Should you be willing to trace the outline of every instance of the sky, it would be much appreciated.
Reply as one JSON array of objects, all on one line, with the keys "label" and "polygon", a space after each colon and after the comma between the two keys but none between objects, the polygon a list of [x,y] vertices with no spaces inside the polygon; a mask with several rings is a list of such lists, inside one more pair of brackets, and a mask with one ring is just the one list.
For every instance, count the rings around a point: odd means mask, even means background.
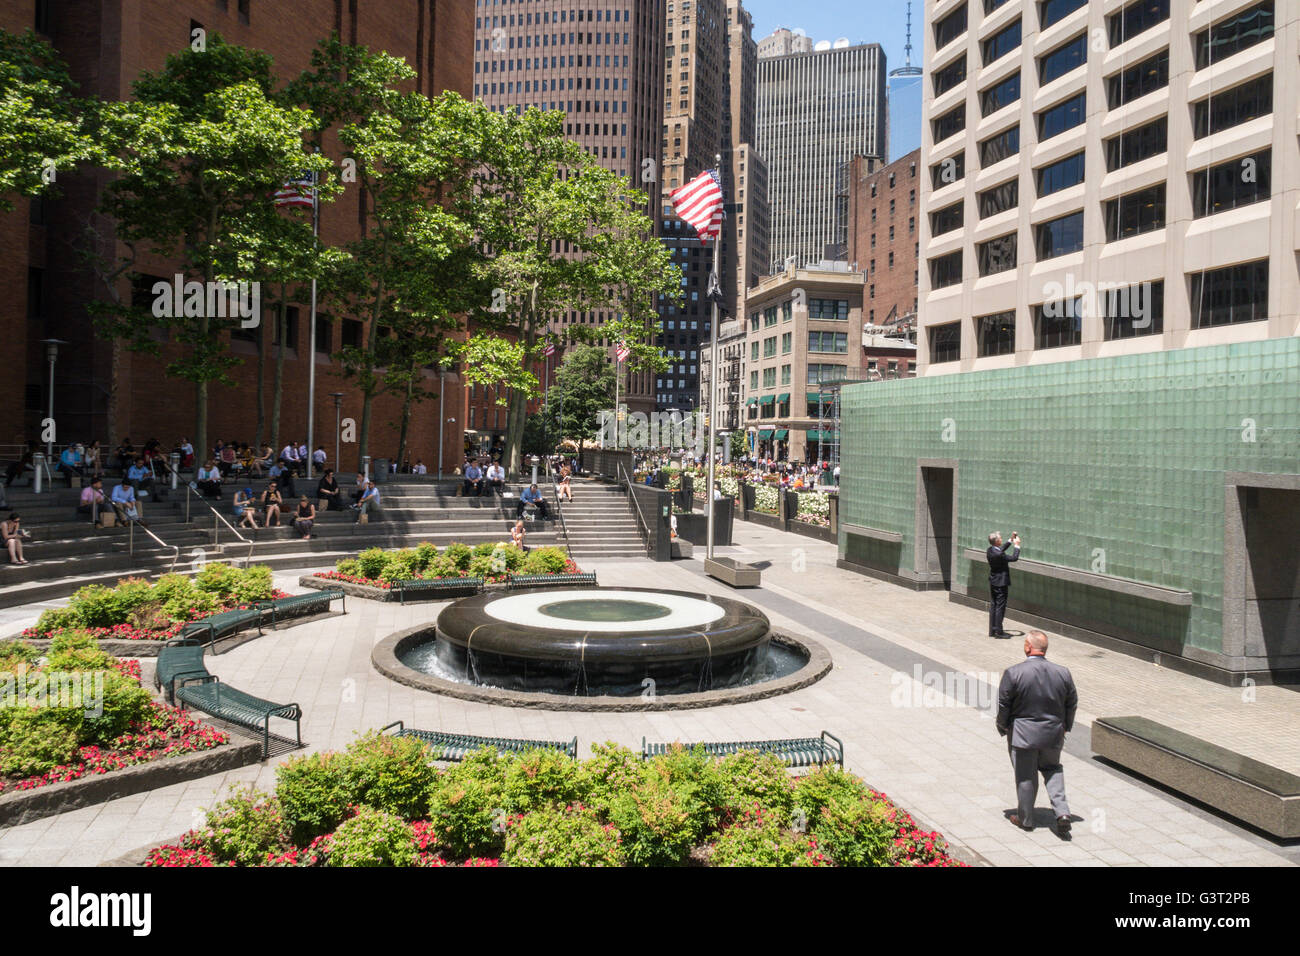
[{"label": "sky", "polygon": [[[801,4],[783,0],[742,0],[754,19],[754,39],[759,40],[779,27],[803,30],[814,42],[845,37],[855,44],[862,42],[881,44],[885,51],[889,71],[905,64],[907,0],[809,0]],[[921,78],[914,77],[890,80],[890,162],[920,146]],[[921,21],[925,0],[912,0],[912,65],[921,66],[923,59],[923,31]]]}]

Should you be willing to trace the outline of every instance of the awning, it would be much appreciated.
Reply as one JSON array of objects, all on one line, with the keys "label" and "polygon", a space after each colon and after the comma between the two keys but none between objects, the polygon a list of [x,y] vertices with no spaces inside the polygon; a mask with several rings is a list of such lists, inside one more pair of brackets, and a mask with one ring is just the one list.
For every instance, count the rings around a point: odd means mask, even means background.
[{"label": "awning", "polygon": [[751,397],[746,403],[747,406],[752,406],[757,405],[759,401],[757,397]]},{"label": "awning", "polygon": [[806,394],[806,400],[809,405],[816,405],[820,404],[824,401],[829,401],[829,399],[824,399],[822,392],[810,392]]},{"label": "awning", "polygon": [[776,429],[774,433],[774,439],[782,441],[786,441],[790,430],[783,428],[781,429]]},{"label": "awning", "polygon": [[790,393],[783,393],[776,396],[776,400],[778,404],[783,403],[788,403],[790,400]]},{"label": "awning", "polygon": [[760,441],[771,440],[773,436],[773,429],[763,429],[758,431],[757,436]]},{"label": "awning", "polygon": [[775,404],[775,397],[770,395],[762,396],[760,400],[760,404],[764,406],[771,405]]},{"label": "awning", "polygon": [[824,443],[832,442],[836,442],[838,439],[837,433],[832,430],[824,430],[808,429],[807,434],[807,442],[816,442],[820,440]]}]

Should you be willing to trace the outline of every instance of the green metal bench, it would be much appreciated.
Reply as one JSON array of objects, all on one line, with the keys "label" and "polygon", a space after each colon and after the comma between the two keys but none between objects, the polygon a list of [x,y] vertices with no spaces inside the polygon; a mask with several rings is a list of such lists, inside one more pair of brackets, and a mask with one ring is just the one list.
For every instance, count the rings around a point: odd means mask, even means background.
[{"label": "green metal bench", "polygon": [[833,761],[843,768],[843,745],[841,739],[823,730],[821,737],[784,739],[757,741],[699,743],[648,743],[643,736],[642,759],[647,760],[667,753],[679,746],[688,751],[700,746],[707,755],[720,757],[745,751],[776,755],[789,767],[802,767],[817,766]]},{"label": "green metal bench", "polygon": [[270,623],[273,625],[287,618],[328,611],[331,603],[335,600],[343,601],[343,613],[346,613],[345,591],[337,588],[329,588],[324,590],[285,597],[269,601],[258,602],[258,608],[270,613]]},{"label": "green metal bench", "polygon": [[178,637],[195,637],[206,632],[208,647],[214,647],[216,640],[256,626],[260,636],[265,617],[265,609],[259,604],[249,608],[237,609],[214,614],[188,624],[179,632]]},{"label": "green metal bench", "polygon": [[553,574],[508,574],[506,582],[507,590],[516,590],[532,588],[593,587],[597,587],[596,572],[588,572]]},{"label": "green metal bench", "polygon": [[262,734],[262,759],[266,760],[269,754],[269,718],[276,717],[294,721],[298,747],[302,746],[300,730],[301,709],[297,703],[278,704],[238,690],[222,682],[215,676],[209,676],[196,683],[184,684],[174,692],[183,711],[187,705],[215,717],[255,730],[260,727]]},{"label": "green metal bench", "polygon": [[395,588],[398,594],[400,603],[404,605],[406,596],[410,594],[432,593],[439,596],[458,597],[475,595],[482,590],[485,581],[480,577],[450,577],[433,579],[414,579],[398,581]]},{"label": "green metal bench", "polygon": [[168,641],[159,648],[154,675],[154,686],[162,691],[168,702],[174,702],[175,683],[211,677],[204,661],[204,647],[198,639],[190,637],[179,637]]},{"label": "green metal bench", "polygon": [[437,759],[450,762],[457,762],[484,747],[495,748],[499,756],[511,753],[521,753],[538,749],[559,751],[576,760],[577,755],[577,736],[568,742],[486,737],[464,734],[453,734],[404,728],[404,722],[399,720],[382,728],[380,734],[396,728],[394,736],[415,738],[438,751]]}]

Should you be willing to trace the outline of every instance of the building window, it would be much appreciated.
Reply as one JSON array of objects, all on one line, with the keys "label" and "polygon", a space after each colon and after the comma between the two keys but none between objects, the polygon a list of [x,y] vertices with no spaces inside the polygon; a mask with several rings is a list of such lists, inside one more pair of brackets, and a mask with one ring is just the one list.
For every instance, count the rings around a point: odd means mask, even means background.
[{"label": "building window", "polygon": [[927,332],[930,362],[934,364],[959,360],[961,348],[961,322],[953,322],[930,327]]},{"label": "building window", "polygon": [[1044,141],[1082,124],[1086,121],[1086,93],[1080,93],[1038,114],[1037,118],[1038,124],[1039,142]]},{"label": "building window", "polygon": [[1157,120],[1134,129],[1128,130],[1110,139],[1105,142],[1108,171],[1112,171],[1167,152],[1168,121],[1166,116]]},{"label": "building window", "polygon": [[979,271],[979,276],[987,276],[1014,269],[1017,264],[1017,235],[1015,232],[978,244],[976,248]]},{"label": "building window", "polygon": [[847,353],[847,333],[827,331],[826,332],[812,330],[808,331],[808,352],[822,352]]},{"label": "building window", "polygon": [[986,168],[1019,153],[1020,143],[1020,131],[1019,126],[1014,126],[1004,131],[979,143],[981,166]]},{"label": "building window", "polygon": [[1274,0],[1265,1],[1213,25],[1197,34],[1194,39],[1195,63],[1197,71],[1232,55],[1266,40],[1274,34]]},{"label": "building window", "polygon": [[1101,294],[1101,304],[1105,339],[1110,340],[1129,338],[1163,333],[1164,280],[1156,280],[1122,288],[1109,290]]},{"label": "building window", "polygon": [[1161,184],[1107,201],[1104,205],[1104,216],[1108,243],[1144,233],[1165,228],[1166,196],[1165,183]]},{"label": "building window", "polygon": [[1194,136],[1198,139],[1270,114],[1273,110],[1273,74],[1270,73],[1222,92],[1215,92],[1211,97],[1194,103]]},{"label": "building window", "polygon": [[1035,348],[1046,349],[1079,345],[1081,341],[1082,302],[1078,298],[1047,303],[1034,307]]},{"label": "building window", "polygon": [[1021,21],[1018,20],[982,42],[983,60],[985,67],[1018,48],[1021,43]]},{"label": "building window", "polygon": [[812,385],[833,383],[845,380],[847,368],[843,365],[827,364],[808,364],[808,384]]},{"label": "building window", "polygon": [[[792,366],[788,364],[781,366],[781,370],[780,383],[783,385],[789,385],[791,382],[791,372]],[[782,415],[789,415],[788,408],[782,412]]]},{"label": "building window", "polygon": [[934,72],[933,77],[934,92],[936,97],[955,87],[966,79],[966,54],[963,53],[948,65]]},{"label": "building window", "polygon": [[1088,39],[1087,33],[1082,33],[1071,40],[1051,51],[1039,59],[1040,84],[1047,84],[1086,64]]},{"label": "building window", "polygon": [[332,338],[333,324],[329,317],[318,315],[316,319],[316,352],[322,354],[328,354],[332,352]]},{"label": "building window", "polygon": [[1043,197],[1083,182],[1085,173],[1085,153],[1079,152],[1035,171],[1038,196]]},{"label": "building window", "polygon": [[1041,28],[1044,29],[1059,21],[1071,13],[1087,4],[1088,0],[1043,0],[1039,7],[1040,21]]},{"label": "building window", "polygon": [[763,388],[768,388],[775,387],[777,369],[773,367],[762,369],[763,381]]},{"label": "building window", "polygon": [[1195,219],[1270,199],[1271,169],[1271,151],[1265,151],[1196,172],[1192,177],[1193,211]]},{"label": "building window", "polygon": [[964,130],[965,126],[965,104],[958,106],[932,121],[934,143],[938,143]]},{"label": "building window", "polygon": [[1079,251],[1083,248],[1083,213],[1080,211],[1075,213],[1042,223],[1036,226],[1036,239],[1037,257],[1041,261]]},{"label": "building window", "polygon": [[788,332],[782,335],[781,340],[781,350],[782,354],[789,354],[792,349],[792,333]]},{"label": "building window", "polygon": [[964,178],[964,151],[956,154],[935,164],[931,167],[933,188],[937,190],[956,182]]},{"label": "building window", "polygon": [[986,117],[1004,107],[1020,100],[1020,75],[1016,73],[980,93],[982,115]]},{"label": "building window", "polygon": [[809,319],[847,320],[849,312],[849,300],[838,300],[816,298],[808,300]]},{"label": "building window", "polygon": [[1018,207],[1018,179],[1012,179],[978,194],[977,199],[980,219],[984,219],[1014,208]]},{"label": "building window", "polygon": [[966,31],[967,27],[967,4],[963,4],[934,25],[935,45],[936,50],[941,49]]},{"label": "building window", "polygon": [[768,358],[776,355],[777,337],[773,336],[765,339],[763,343],[763,357]]},{"label": "building window", "polygon": [[1191,275],[1190,302],[1194,329],[1198,329],[1230,324],[1266,320],[1268,311],[1269,264],[1267,259]]},{"label": "building window", "polygon": [[932,288],[937,289],[959,284],[962,280],[962,253],[960,249],[951,253],[931,259],[929,263],[931,274]]},{"label": "building window", "polygon": [[982,357],[1010,354],[1015,352],[1015,311],[1008,311],[976,318],[975,322],[977,337],[978,355]]},{"label": "building window", "polygon": [[756,339],[751,342],[751,350],[750,361],[756,362],[759,357],[759,349],[760,345],[759,341]]},{"label": "building window", "polygon": [[1169,51],[1167,49],[1106,79],[1109,109],[1115,109],[1148,94],[1167,87],[1169,78]]},{"label": "building window", "polygon": [[931,214],[932,235],[938,236],[962,227],[964,218],[964,201],[958,201]]}]

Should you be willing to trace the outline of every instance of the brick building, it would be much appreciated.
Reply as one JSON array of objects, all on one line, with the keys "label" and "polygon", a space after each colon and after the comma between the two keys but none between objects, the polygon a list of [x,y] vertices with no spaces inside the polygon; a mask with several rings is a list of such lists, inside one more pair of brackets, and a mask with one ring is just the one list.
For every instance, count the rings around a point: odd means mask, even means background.
[{"label": "brick building", "polygon": [[885,329],[892,335],[907,335],[914,331],[917,308],[920,195],[918,168],[920,149],[880,168],[872,157],[855,156],[850,163],[848,217],[848,261],[866,274],[865,324]]},{"label": "brick building", "polygon": [[[130,434],[137,442],[155,436],[167,444],[193,430],[193,386],[165,375],[163,369],[178,347],[163,342],[159,358],[133,352],[93,334],[86,303],[108,297],[108,290],[85,266],[77,246],[91,224],[98,229],[97,252],[114,257],[121,252],[110,227],[93,214],[108,173],[90,169],[59,174],[60,197],[18,204],[13,212],[0,217],[0,286],[9,292],[0,303],[0,328],[12,357],[0,384],[0,442],[9,445],[37,436],[46,407],[49,386],[43,338],[63,339],[53,382],[59,440],[117,441]],[[35,27],[67,63],[81,95],[125,100],[141,71],[161,69],[167,56],[189,45],[194,28],[269,53],[284,80],[309,67],[312,49],[332,32],[353,43],[401,56],[418,72],[414,87],[432,97],[449,88],[469,97],[472,88],[474,0],[416,0],[400,6],[378,0],[301,0],[293,4],[244,0],[11,0],[0,9],[0,27],[16,33]],[[335,370],[328,353],[365,333],[364,324],[341,317],[319,316],[314,437],[333,454],[336,414],[331,392],[344,392],[339,415],[360,420],[361,397]],[[253,441],[257,399],[257,346],[236,338],[230,348],[244,363],[231,371],[234,387],[210,386],[208,442],[222,437]],[[447,376],[446,408],[435,398],[416,407],[409,438],[410,454],[436,464],[439,414],[455,424],[443,423],[443,452],[449,468],[460,459],[468,398],[455,373]],[[280,441],[307,438],[307,305],[305,295],[288,314]],[[339,245],[358,236],[363,218],[356,192],[346,193],[321,210],[321,238]],[[373,403],[370,454],[380,456],[396,452],[400,400],[384,395]],[[142,252],[136,270],[143,275],[171,276],[175,264]],[[269,313],[262,361],[267,383],[271,382],[277,349],[271,342]],[[356,467],[356,445],[343,448],[342,468]],[[339,152],[337,142],[326,137],[326,152]],[[123,278],[119,294],[130,295],[130,282]],[[437,371],[427,373],[436,389]]]}]

